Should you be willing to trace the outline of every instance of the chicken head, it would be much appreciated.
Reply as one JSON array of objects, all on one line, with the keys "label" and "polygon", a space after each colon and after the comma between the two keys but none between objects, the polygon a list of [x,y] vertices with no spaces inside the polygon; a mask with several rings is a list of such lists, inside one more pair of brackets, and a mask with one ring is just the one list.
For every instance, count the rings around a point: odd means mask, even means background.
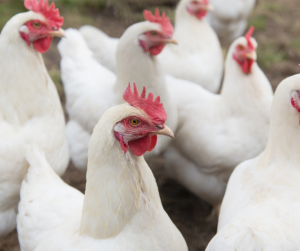
[{"label": "chicken head", "polygon": [[170,128],[165,125],[165,123],[167,116],[162,103],[161,104],[159,95],[153,102],[153,95],[151,91],[146,99],[146,91],[145,86],[140,96],[134,82],[134,92],[132,92],[129,84],[123,95],[124,100],[128,102],[133,107],[137,108],[137,112],[117,123],[114,128],[114,134],[116,138],[120,142],[121,146],[125,153],[130,149],[135,155],[139,156],[143,155],[147,151],[152,151],[156,145],[157,139],[157,134],[168,136],[173,138],[174,135]]},{"label": "chicken head", "polygon": [[254,27],[252,26],[247,33],[244,38],[236,46],[235,51],[233,55],[234,60],[241,66],[242,70],[245,74],[250,74],[251,72],[251,68],[253,64],[256,60],[257,58],[256,49],[257,45],[255,40],[251,37],[253,32],[254,32]]},{"label": "chicken head", "polygon": [[145,9],[144,14],[145,20],[146,20],[150,22],[160,24],[161,29],[157,30],[153,30],[147,31],[139,36],[138,41],[139,41],[139,45],[143,48],[144,52],[148,52],[148,51],[153,55],[155,56],[159,54],[163,49],[166,43],[173,43],[177,44],[177,42],[173,37],[172,39],[173,31],[173,27],[168,16],[167,18],[164,13],[160,16],[158,8],[156,8],[156,11],[154,16],[150,11],[146,10]]},{"label": "chicken head", "polygon": [[34,47],[38,52],[42,53],[46,52],[49,48],[51,44],[53,36],[64,37],[64,31],[60,28],[63,23],[63,17],[60,17],[58,8],[56,10],[53,2],[49,7],[48,4],[48,0],[45,1],[41,0],[40,1],[34,0],[25,0],[24,4],[27,9],[42,15],[42,19],[36,19],[30,20],[24,23],[19,29],[21,38],[27,42],[28,46],[33,42]]},{"label": "chicken head", "polygon": [[214,9],[212,5],[209,2],[209,0],[193,0],[189,2],[186,7],[188,12],[192,15],[193,15],[199,19],[201,19],[206,16],[207,11],[211,11]]}]

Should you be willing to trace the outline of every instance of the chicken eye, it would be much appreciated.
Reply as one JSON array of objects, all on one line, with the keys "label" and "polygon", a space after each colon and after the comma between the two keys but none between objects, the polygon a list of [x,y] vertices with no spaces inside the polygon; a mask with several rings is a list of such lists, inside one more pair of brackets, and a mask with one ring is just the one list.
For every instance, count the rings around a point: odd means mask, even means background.
[{"label": "chicken eye", "polygon": [[34,22],[33,21],[32,26],[37,29],[41,27],[41,23],[39,22]]},{"label": "chicken eye", "polygon": [[238,50],[242,51],[240,50],[244,50],[244,46],[243,45],[239,45],[237,46]]},{"label": "chicken eye", "polygon": [[138,119],[132,118],[134,119],[130,119],[130,124],[134,126],[136,126],[140,124],[140,121]]},{"label": "chicken eye", "polygon": [[155,31],[151,31],[150,34],[152,36],[157,36],[158,33]]}]

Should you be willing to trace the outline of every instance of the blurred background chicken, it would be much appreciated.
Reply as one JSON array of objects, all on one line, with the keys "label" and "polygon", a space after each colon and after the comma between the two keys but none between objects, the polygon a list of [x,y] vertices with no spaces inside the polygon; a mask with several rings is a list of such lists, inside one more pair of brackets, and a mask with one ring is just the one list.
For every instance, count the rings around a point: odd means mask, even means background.
[{"label": "blurred background chicken", "polygon": [[154,100],[151,92],[147,98],[145,87],[140,96],[134,83],[134,92],[129,85],[123,95],[124,100],[129,103],[109,108],[103,115],[94,129],[89,144],[89,154],[86,191],[84,195],[64,183],[52,170],[43,155],[36,149],[29,150],[27,158],[31,165],[21,188],[21,201],[19,205],[18,224],[19,239],[21,244],[21,249],[25,251],[42,250],[72,250],[129,250],[188,251],[187,246],[183,237],[163,209],[154,176],[144,159],[142,155],[147,151],[154,150],[158,134],[174,137],[173,133],[165,124],[167,116],[159,97]]},{"label": "blurred background chicken", "polygon": [[253,26],[245,36],[234,41],[229,50],[226,58],[224,82],[220,95],[213,94],[194,84],[173,81],[169,89],[177,104],[178,112],[178,126],[175,139],[164,155],[167,174],[201,198],[213,205],[217,206],[221,203],[230,174],[237,165],[243,161],[256,156],[261,153],[266,144],[269,126],[270,109],[273,95],[270,83],[256,62],[256,54],[257,42],[251,37],[253,30]]},{"label": "blurred background chicken", "polygon": [[[178,46],[168,45],[164,51],[159,56],[160,64],[165,72],[175,77],[185,79],[196,83],[208,90],[215,93],[219,91],[223,72],[223,56],[221,47],[218,38],[213,30],[204,19],[206,13],[213,9],[208,0],[181,0],[176,8],[175,17],[175,24],[174,37],[178,42]],[[115,61],[116,57],[115,53],[118,39],[110,37],[100,30],[91,26],[82,26],[80,31],[89,47],[92,51],[96,60],[112,71],[116,70]]]},{"label": "blurred background chicken", "polygon": [[[67,125],[67,135],[70,147],[71,159],[75,166],[81,170],[86,171],[87,161],[87,149],[89,138],[95,125],[106,109],[114,105],[124,103],[120,98],[125,86],[131,81],[137,82],[140,90],[143,84],[148,89],[155,94],[159,93],[162,101],[168,114],[168,123],[171,129],[175,131],[177,126],[177,112],[174,101],[167,91],[164,75],[161,70],[157,62],[156,56],[163,50],[166,43],[174,43],[175,41],[172,37],[173,28],[168,18],[163,16],[158,18],[147,11],[148,21],[138,23],[131,26],[125,31],[120,40],[116,51],[117,71],[115,75],[96,61],[78,30],[66,30],[67,38],[63,39],[58,46],[62,57],[61,64],[62,78],[66,93],[66,97],[67,101],[66,106],[70,119]],[[157,147],[149,157],[159,155],[168,145],[171,139],[159,138]]]},{"label": "blurred background chicken", "polygon": [[218,233],[209,244],[206,250],[211,251],[236,250],[299,250],[300,222],[299,210],[300,210],[299,182],[300,176],[300,159],[299,155],[300,141],[300,128],[299,124],[300,116],[300,74],[288,78],[281,82],[276,91],[272,105],[269,137],[267,145],[263,153],[256,158],[245,161],[236,168],[230,178],[221,209],[218,226]]},{"label": "blurred background chicken", "polygon": [[207,13],[206,19],[211,26],[217,34],[222,44],[226,47],[230,45],[233,41],[244,33],[247,27],[249,17],[253,10],[255,6],[256,0],[226,0],[228,1],[220,0],[209,0],[214,7],[214,11]]},{"label": "blurred background chicken", "polygon": [[0,162],[0,236],[8,233],[14,229],[16,222],[17,205],[19,200],[19,192],[22,180],[27,171],[28,164],[24,157],[28,147],[33,144],[39,146],[45,153],[47,159],[56,173],[61,176],[65,171],[69,162],[69,154],[65,131],[65,120],[61,104],[55,87],[46,70],[41,54],[49,49],[53,36],[64,36],[64,32],[61,28],[64,19],[59,16],[59,12],[53,5],[49,7],[47,2],[37,2],[33,0],[24,0],[25,7],[30,11],[16,15],[7,22],[1,33],[0,40]]}]

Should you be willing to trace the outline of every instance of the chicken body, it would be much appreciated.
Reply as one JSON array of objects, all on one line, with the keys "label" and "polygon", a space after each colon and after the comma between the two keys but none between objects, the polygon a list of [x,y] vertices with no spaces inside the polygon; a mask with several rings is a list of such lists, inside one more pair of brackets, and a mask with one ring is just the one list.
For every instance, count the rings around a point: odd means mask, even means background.
[{"label": "chicken body", "polygon": [[168,74],[177,78],[188,80],[201,86],[207,90],[214,93],[219,92],[223,73],[223,54],[217,35],[204,18],[199,20],[196,16],[190,14],[187,10],[187,5],[191,0],[181,0],[176,9],[174,37],[178,42],[178,46],[170,45],[159,55],[159,59],[164,71]]},{"label": "chicken body", "polygon": [[[144,86],[155,95],[159,94],[163,103],[168,116],[167,122],[172,130],[176,130],[177,124],[177,112],[174,101],[168,93],[163,73],[160,70],[156,58],[149,53],[145,53],[138,43],[138,36],[149,30],[153,30],[162,31],[159,24],[148,22],[142,22],[134,25],[128,28],[121,38],[116,52],[117,64],[117,76],[96,61],[87,45],[81,35],[77,30],[67,30],[67,39],[63,39],[58,46],[62,59],[61,63],[62,77],[67,99],[67,110],[69,114],[70,120],[67,124],[67,134],[70,147],[71,159],[75,166],[82,171],[86,171],[87,155],[87,144],[91,135],[93,128],[106,109],[110,107],[125,102],[120,98],[122,94],[129,82],[136,82],[139,89]],[[159,137],[157,146],[152,152],[147,154],[146,158],[161,153],[167,146],[171,139]]]},{"label": "chicken body", "polygon": [[[190,14],[187,9],[187,6],[191,0],[181,0],[176,9],[176,13],[174,34],[174,38],[178,41],[178,45],[167,45],[166,47],[158,57],[161,66],[164,72],[178,78],[185,79],[198,84],[210,91],[215,93],[219,91],[223,72],[223,53],[217,35],[206,21]],[[117,39],[108,36],[100,30],[91,26],[87,25],[80,28],[80,31],[94,55],[95,59],[109,69],[115,72],[115,53],[117,45]]]},{"label": "chicken body", "polygon": [[232,57],[238,44],[246,44],[246,39],[242,37],[234,42],[229,51],[226,61],[226,69],[223,87],[220,95],[213,94],[194,84],[173,78],[168,80],[168,85],[171,95],[175,98],[177,105],[179,122],[175,139],[164,155],[167,174],[197,195],[213,205],[221,203],[229,176],[235,167],[243,161],[258,155],[264,148],[266,144],[269,125],[269,114],[273,95],[270,83],[255,61],[252,66],[252,73],[246,74],[242,71],[240,66]]},{"label": "chicken body", "polygon": [[242,35],[245,31],[247,27],[248,19],[253,10],[255,6],[256,0],[231,0],[227,1],[219,0],[210,0],[210,1],[214,7],[214,11],[207,13],[206,19],[215,31],[217,34],[222,44],[227,46],[231,44],[234,40]]},{"label": "chicken body", "polygon": [[[217,235],[212,239],[207,248],[206,251],[229,250],[265,250],[269,251],[290,250],[299,250],[300,221],[299,212],[300,208],[299,181],[300,177],[299,164],[299,142],[298,137],[300,137],[299,129],[299,105],[300,75],[298,74],[283,81],[277,88],[272,106],[269,137],[267,145],[264,152],[255,158],[241,163],[234,171],[230,178],[222,205],[219,219]],[[291,99],[293,96],[292,92],[296,93],[295,98],[296,107],[291,106]]]},{"label": "chicken body", "polygon": [[3,29],[0,38],[0,96],[0,184],[0,235],[4,235],[14,229],[16,222],[16,210],[19,199],[19,192],[22,180],[27,171],[28,164],[25,158],[26,149],[32,144],[39,146],[45,153],[47,159],[56,173],[61,176],[66,169],[69,161],[69,155],[68,146],[65,133],[65,121],[61,105],[56,88],[48,74],[43,61],[41,54],[36,51],[32,44],[29,46],[20,36],[19,29],[23,24],[29,20],[46,20],[43,16],[34,12],[30,11],[25,13],[21,13],[11,18],[7,23]]},{"label": "chicken body", "polygon": [[113,251],[120,250],[165,250],[184,251],[188,249],[182,236],[163,209],[154,177],[143,157],[136,156],[130,149],[125,153],[120,143],[115,136],[116,124],[130,116],[147,120],[148,118],[144,111],[128,105],[124,104],[108,109],[94,129],[89,145],[89,155],[86,190],[84,195],[67,185],[53,172],[41,153],[34,148],[28,155],[30,166],[27,176],[22,185],[21,194],[21,201],[19,205],[18,224],[19,239],[23,251],[40,250],[108,250]]}]

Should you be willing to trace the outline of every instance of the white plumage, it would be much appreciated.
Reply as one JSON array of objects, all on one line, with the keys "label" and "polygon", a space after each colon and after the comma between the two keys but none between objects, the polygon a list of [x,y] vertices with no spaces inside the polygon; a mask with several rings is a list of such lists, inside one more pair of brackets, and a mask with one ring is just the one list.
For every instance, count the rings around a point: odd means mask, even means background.
[{"label": "white plumage", "polygon": [[26,149],[32,144],[38,145],[45,153],[47,159],[56,173],[61,176],[67,167],[69,160],[69,154],[65,131],[65,121],[60,101],[55,86],[48,74],[43,61],[41,54],[37,52],[32,44],[28,45],[26,41],[21,38],[19,29],[25,23],[30,20],[40,20],[45,23],[46,21],[44,16],[31,11],[25,13],[21,13],[11,18],[6,24],[2,31],[0,38],[0,96],[0,203],[0,235],[4,235],[14,229],[16,222],[15,218],[17,204],[19,200],[19,192],[22,180],[28,168],[28,164],[25,158]]},{"label": "white plumage", "polygon": [[147,118],[144,111],[125,104],[108,109],[94,129],[89,145],[89,155],[86,190],[85,196],[63,182],[52,170],[42,154],[34,147],[27,155],[30,167],[27,175],[23,182],[21,190],[21,201],[19,205],[18,224],[19,239],[22,251],[74,250],[164,250],[183,251],[188,249],[182,236],[163,209],[154,176],[143,158],[135,155],[130,150],[124,153],[119,141],[114,137],[114,128],[117,123],[130,116]]},{"label": "white plumage", "polygon": [[[246,74],[242,71],[241,66],[232,58],[238,44],[247,47],[247,41],[244,36],[234,42],[230,47],[226,61],[226,67],[223,87],[220,95],[213,94],[196,85],[173,78],[168,81],[168,85],[171,95],[176,99],[179,121],[175,139],[164,155],[167,174],[179,182],[200,197],[214,205],[221,203],[229,176],[235,167],[240,163],[245,160],[258,155],[264,148],[266,144],[269,125],[269,114],[273,95],[270,83],[255,61],[252,66],[252,73]],[[256,46],[255,40],[251,38],[252,43]]]},{"label": "white plumage", "polygon": [[[281,83],[277,88],[272,106],[269,137],[267,145],[262,154],[255,158],[244,162],[237,167],[230,178],[221,209],[218,226],[218,233],[209,244],[206,250],[209,251],[226,250],[230,251],[249,250],[264,250],[268,251],[291,250],[299,250],[300,244],[300,219],[299,212],[300,208],[299,183],[300,176],[299,165],[300,161],[299,156],[299,121],[300,101],[299,97],[300,83],[300,74],[288,78]],[[296,107],[291,106],[291,99],[294,99]]]},{"label": "white plumage", "polygon": [[[223,53],[217,35],[205,20],[199,19],[195,16],[190,14],[187,9],[187,6],[192,0],[181,0],[176,9],[174,36],[173,37],[178,41],[178,45],[167,45],[166,47],[158,57],[163,70],[167,73],[175,77],[185,79],[198,84],[210,91],[215,93],[219,91],[223,72]],[[94,27],[87,25],[80,28],[80,31],[94,55],[95,59],[106,67],[113,71],[116,71],[115,62],[115,53],[118,39],[111,38],[100,30]]]},{"label": "white plumage", "polygon": [[209,0],[214,7],[214,11],[208,13],[206,19],[215,31],[217,34],[222,44],[229,44],[244,33],[247,27],[248,19],[253,10],[255,6],[256,0],[226,0],[228,1],[220,0]]},{"label": "white plumage", "polygon": [[190,14],[187,10],[187,4],[192,0],[181,0],[176,9],[174,37],[178,42],[178,46],[170,45],[159,55],[159,58],[164,71],[168,74],[178,78],[187,80],[197,84],[203,87],[211,92],[216,93],[220,90],[221,82],[223,74],[223,54],[217,35],[205,20],[200,20],[195,16]]},{"label": "white plumage", "polygon": [[[105,68],[94,59],[92,54],[78,30],[70,29],[66,31],[67,37],[59,43],[58,48],[62,57],[61,64],[62,78],[65,90],[67,102],[66,105],[70,120],[67,124],[67,134],[70,147],[71,159],[75,166],[84,171],[86,170],[87,150],[87,144],[89,136],[97,122],[107,108],[124,102],[121,97],[129,82],[135,82],[140,90],[145,86],[147,90],[151,92],[155,95],[159,95],[163,103],[168,116],[167,122],[171,129],[175,131],[177,126],[177,111],[173,100],[168,93],[164,77],[160,69],[156,58],[149,53],[145,53],[138,43],[138,36],[147,31],[154,30],[161,31],[161,25],[147,21],[133,25],[126,30],[121,38],[116,52],[117,64],[117,76]],[[161,153],[167,146],[170,142],[170,138],[159,137],[157,147],[145,156],[152,156]]]},{"label": "white plumage", "polygon": [[80,31],[86,42],[88,46],[93,53],[93,57],[101,64],[113,72],[116,72],[116,60],[115,55],[117,46],[119,39],[120,38],[112,38],[110,37],[99,29],[90,25],[85,25],[80,28]]}]

